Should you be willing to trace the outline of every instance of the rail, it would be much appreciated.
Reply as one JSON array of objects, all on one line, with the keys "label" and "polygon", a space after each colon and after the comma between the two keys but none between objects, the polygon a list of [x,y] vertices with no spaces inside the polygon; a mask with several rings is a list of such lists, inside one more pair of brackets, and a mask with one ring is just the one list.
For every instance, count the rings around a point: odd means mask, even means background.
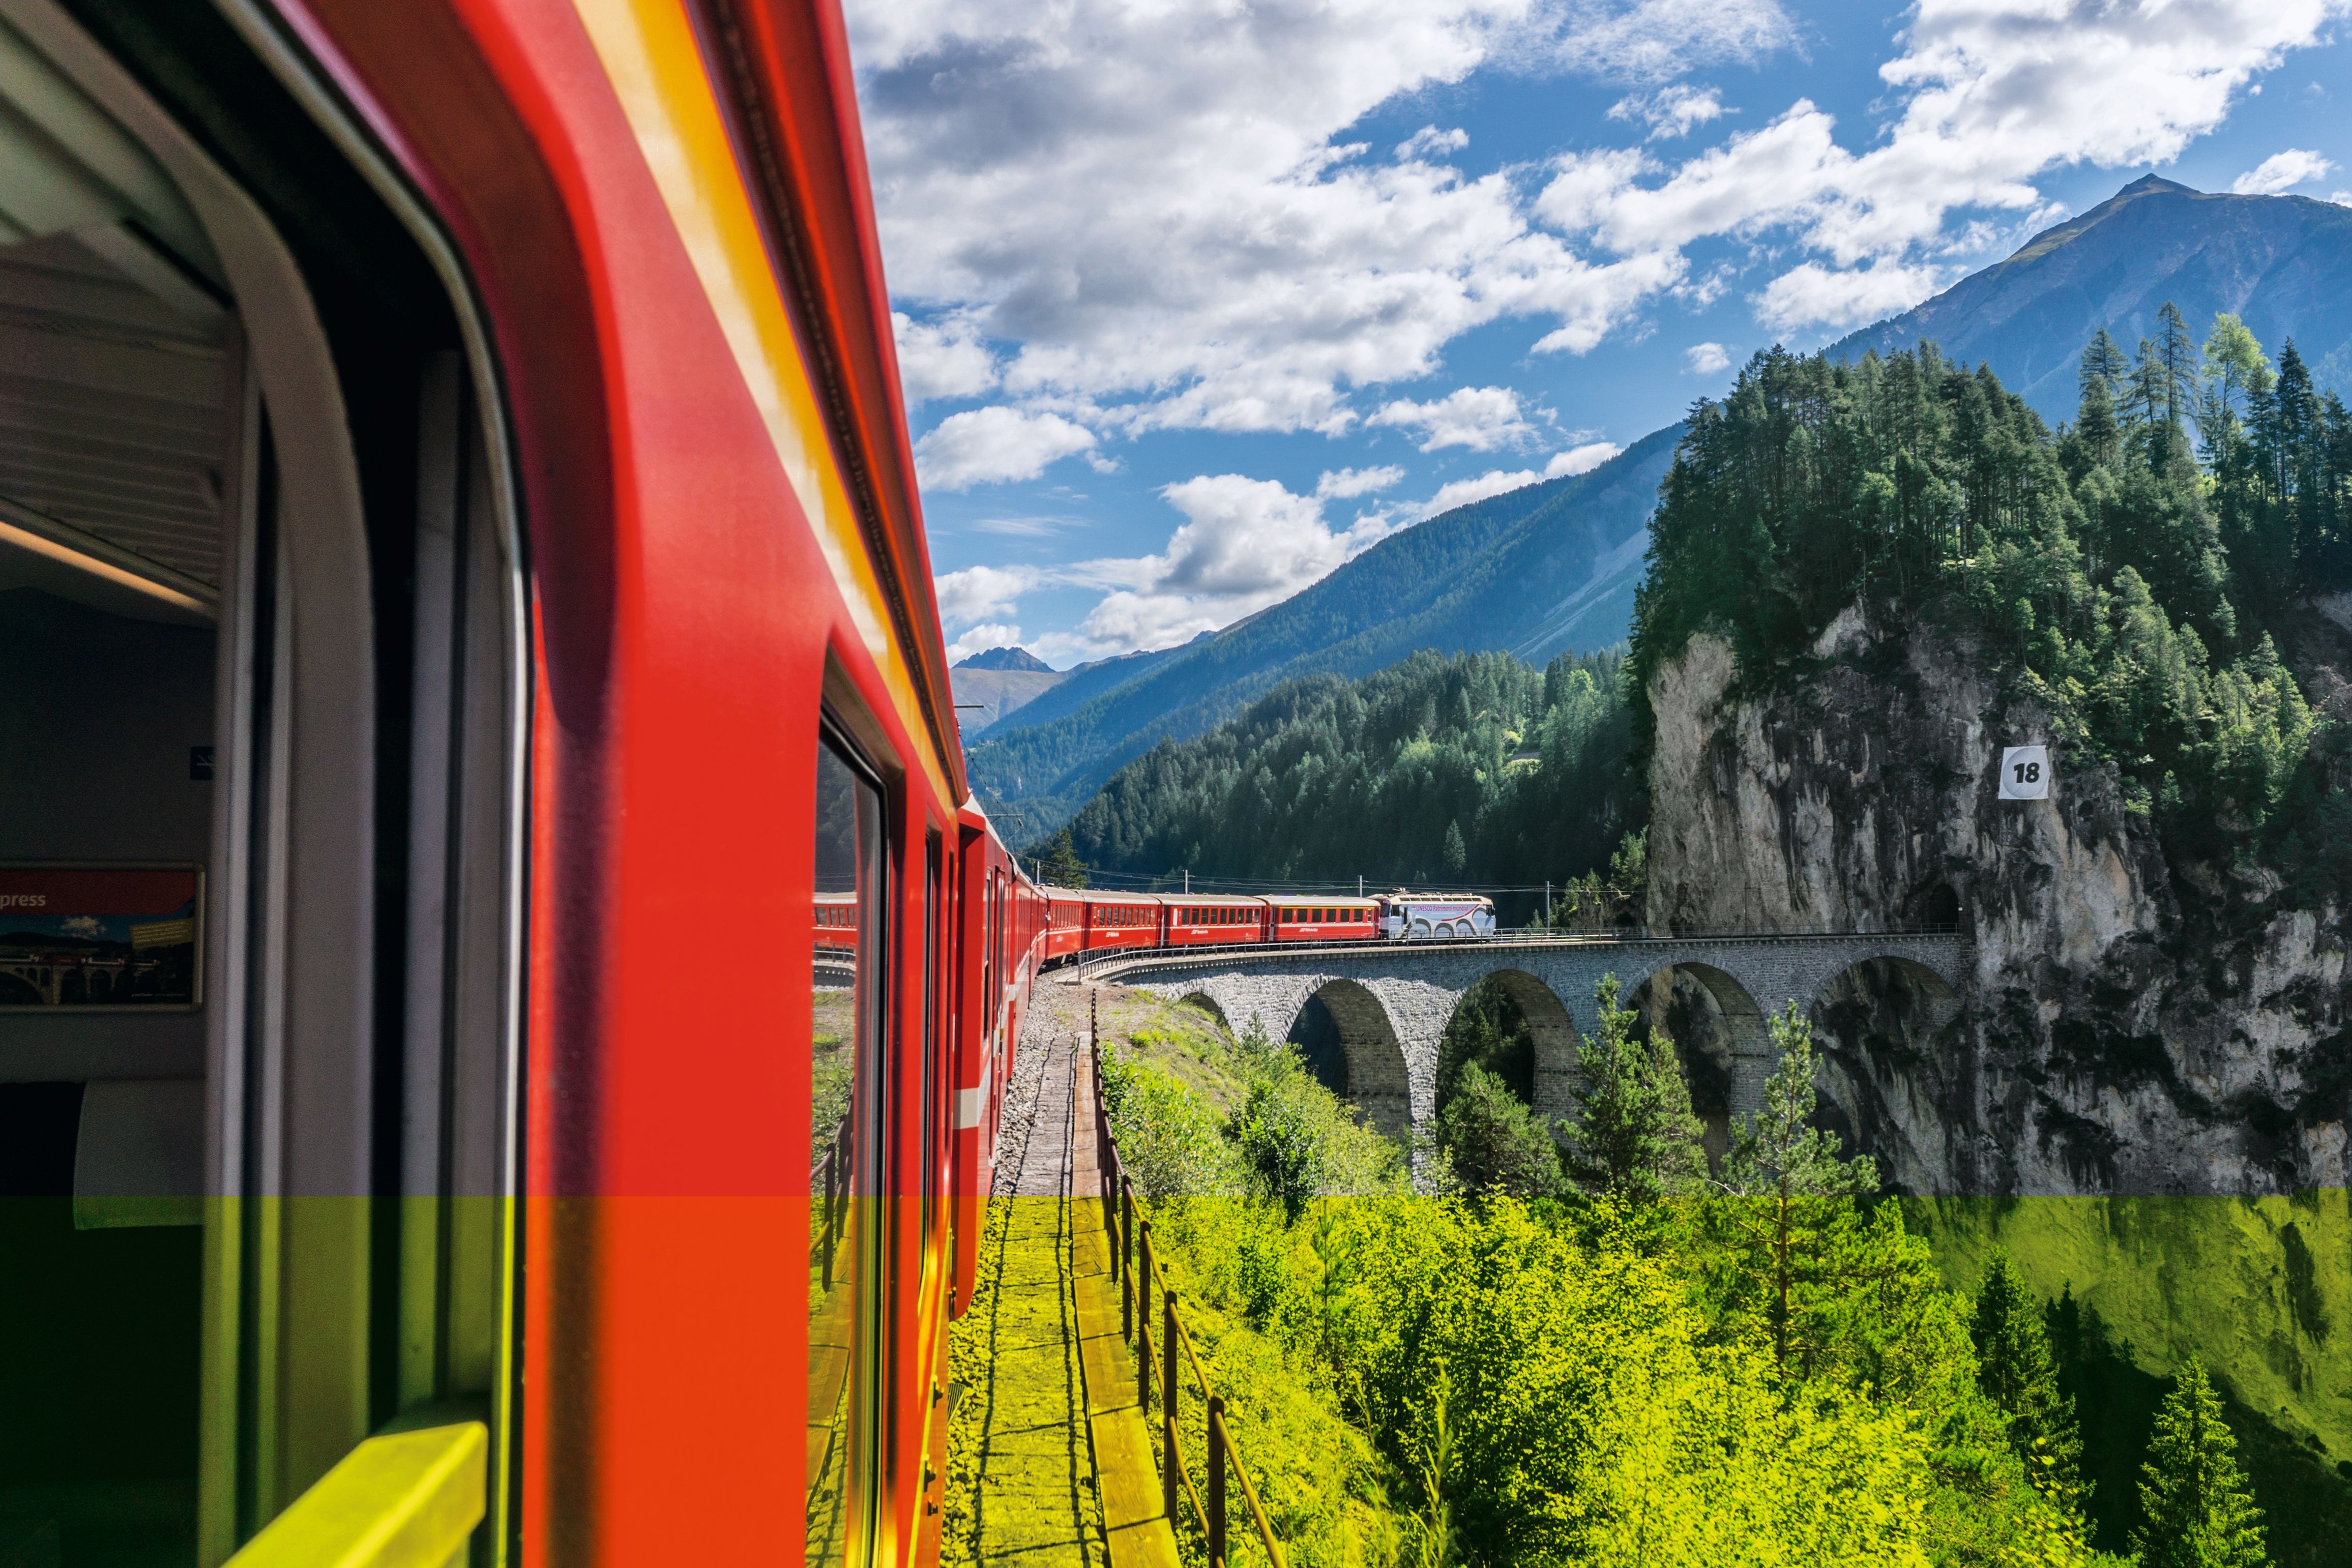
[{"label": "rail", "polygon": [[[1159,1286],[1160,1301],[1160,1364],[1157,1375],[1160,1407],[1162,1507],[1172,1525],[1177,1517],[1180,1488],[1208,1550],[1210,1568],[1224,1568],[1228,1560],[1227,1469],[1236,1479],[1272,1568],[1286,1568],[1286,1562],[1226,1423],[1224,1401],[1213,1389],[1154,1245],[1150,1222],[1140,1215],[1110,1125],[1106,1099],[1101,1091],[1101,1057],[1096,998],[1090,995],[1089,1043],[1096,1084],[1096,1132],[1106,1225],[1111,1239],[1112,1273],[1121,1287],[1121,1334],[1135,1344],[1139,1408],[1150,1416],[1155,1375],[1150,1312],[1152,1287]],[[1206,1500],[1195,1487],[1179,1441],[1178,1406],[1180,1345],[1206,1412]]]}]

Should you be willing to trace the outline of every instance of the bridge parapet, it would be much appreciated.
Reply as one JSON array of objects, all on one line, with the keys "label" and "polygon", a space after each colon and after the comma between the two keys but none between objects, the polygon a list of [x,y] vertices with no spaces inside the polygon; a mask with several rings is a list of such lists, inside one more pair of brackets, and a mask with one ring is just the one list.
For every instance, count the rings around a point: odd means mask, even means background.
[{"label": "bridge parapet", "polygon": [[1968,983],[1974,951],[1963,935],[1948,932],[1743,934],[1615,939],[1526,938],[1447,944],[1384,944],[1311,948],[1192,949],[1121,955],[1086,967],[1085,978],[1114,980],[1174,999],[1199,997],[1238,1030],[1255,1017],[1276,1040],[1288,1036],[1309,998],[1320,995],[1339,1025],[1348,1061],[1349,1090],[1373,1125],[1402,1138],[1433,1118],[1438,1045],[1463,994],[1489,976],[1503,975],[1537,1040],[1536,1110],[1549,1121],[1571,1109],[1577,1038],[1598,1026],[1595,987],[1612,972],[1628,996],[1664,969],[1683,970],[1704,985],[1720,1009],[1730,1033],[1729,1105],[1734,1116],[1761,1108],[1763,1085],[1776,1063],[1766,1017],[1791,1000],[1808,1011],[1835,977],[1874,958],[1899,963],[1932,994],[1951,998]]}]

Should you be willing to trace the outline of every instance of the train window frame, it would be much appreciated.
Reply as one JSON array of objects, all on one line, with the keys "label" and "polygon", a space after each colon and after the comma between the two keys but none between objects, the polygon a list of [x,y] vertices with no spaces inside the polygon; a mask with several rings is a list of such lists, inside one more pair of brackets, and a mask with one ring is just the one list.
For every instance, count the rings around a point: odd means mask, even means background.
[{"label": "train window frame", "polygon": [[935,1244],[945,1131],[941,1100],[946,1074],[942,1071],[947,1015],[943,967],[948,945],[944,939],[944,847],[942,836],[936,828],[926,831],[924,847],[923,964],[921,1035],[918,1054],[920,1147],[917,1166],[919,1226],[926,1267]]},{"label": "train window frame", "polygon": [[[873,803],[871,814],[860,813],[854,831],[861,880],[856,889],[856,931],[853,1010],[852,1153],[844,1197],[858,1223],[849,1312],[853,1333],[842,1419],[846,1427],[842,1531],[838,1552],[819,1558],[803,1538],[803,1560],[850,1568],[872,1561],[881,1528],[885,1424],[890,1416],[882,1395],[890,1298],[888,1227],[885,1219],[893,1150],[889,1145],[891,1033],[890,986],[895,969],[890,954],[898,851],[896,799],[887,779],[829,698],[820,709],[815,768],[821,774],[828,752]],[[805,1530],[814,1477],[803,1474],[802,1494]],[[811,1201],[814,1201],[815,1147],[809,1149]]]}]

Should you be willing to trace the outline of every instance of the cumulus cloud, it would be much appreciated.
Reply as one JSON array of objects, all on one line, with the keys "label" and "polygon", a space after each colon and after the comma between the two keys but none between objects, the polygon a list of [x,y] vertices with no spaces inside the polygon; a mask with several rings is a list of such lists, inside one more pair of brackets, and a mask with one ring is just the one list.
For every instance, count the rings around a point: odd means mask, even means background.
[{"label": "cumulus cloud", "polygon": [[950,663],[958,663],[977,653],[999,647],[1020,646],[1022,640],[1022,630],[1017,624],[1001,623],[983,623],[971,627],[949,644],[948,651]]},{"label": "cumulus cloud", "polygon": [[1433,124],[1423,128],[1394,149],[1394,154],[1400,161],[1429,159],[1433,155],[1459,151],[1468,146],[1469,137],[1465,131],[1458,128],[1441,130]]},{"label": "cumulus cloud", "polygon": [[966,318],[953,317],[936,322],[918,323],[904,312],[893,311],[892,319],[904,392],[910,408],[935,398],[976,397],[994,388],[998,376],[994,358],[979,336],[975,324]]},{"label": "cumulus cloud", "polygon": [[[1325,496],[1296,495],[1278,482],[1227,474],[1204,475],[1161,487],[1160,494],[1183,518],[1159,553],[1135,558],[1099,558],[1052,566],[1008,568],[977,567],[940,575],[934,582],[944,622],[959,634],[952,647],[970,653],[1017,635],[1018,603],[1023,595],[1043,589],[1088,588],[1103,594],[1073,633],[1047,633],[1025,644],[1045,659],[1090,658],[1138,649],[1168,646],[1234,622],[1291,596],[1415,517],[1392,509],[1361,515],[1337,528],[1324,515]],[[1371,479],[1365,488],[1385,486],[1402,475],[1378,469],[1347,474],[1343,484]]]},{"label": "cumulus cloud", "polygon": [[1775,278],[1752,299],[1758,319],[1774,330],[1791,331],[1816,327],[1846,328],[1898,313],[1937,291],[1941,278],[1936,267],[1882,261],[1863,269],[1835,269],[1809,261]]},{"label": "cumulus cloud", "polygon": [[1726,114],[1717,89],[1698,89],[1680,83],[1646,95],[1632,95],[1619,100],[1607,112],[1612,120],[1638,120],[1648,128],[1650,141],[1683,137],[1698,125],[1721,118]]},{"label": "cumulus cloud", "polygon": [[1391,487],[1405,477],[1405,469],[1395,465],[1379,465],[1362,469],[1346,468],[1322,473],[1315,492],[1318,498],[1346,498],[1376,492]]},{"label": "cumulus cloud", "polygon": [[1528,441],[1535,433],[1524,416],[1517,393],[1507,387],[1459,388],[1443,399],[1422,402],[1401,399],[1386,403],[1365,420],[1368,425],[1402,427],[1423,434],[1420,449],[1425,453],[1457,445],[1482,452]]},{"label": "cumulus cloud", "polygon": [[1727,368],[1730,364],[1731,351],[1726,345],[1712,341],[1706,341],[1692,346],[1685,350],[1684,357],[1686,373],[1710,377]]},{"label": "cumulus cloud", "polygon": [[926,487],[950,491],[965,489],[976,484],[1013,482],[1034,478],[1055,461],[1093,448],[1097,439],[1090,430],[1055,413],[1026,412],[1005,406],[992,406],[952,414],[923,436],[915,446],[919,476]]},{"label": "cumulus cloud", "polygon": [[1548,347],[1582,352],[1681,271],[1671,258],[1593,259],[1532,221],[1527,183],[1515,167],[1469,178],[1446,161],[1466,142],[1459,129],[1427,126],[1381,161],[1341,138],[1374,109],[1497,63],[1660,81],[1697,63],[1751,57],[1794,36],[1776,0],[1345,0],[1308,6],[1139,6],[1123,0],[852,0],[847,8],[877,212],[895,294],[917,322],[953,321],[907,350],[923,396],[992,393],[1109,435],[1168,428],[1342,433],[1359,418],[1352,392],[1434,373],[1446,343],[1504,318],[1529,318]]},{"label": "cumulus cloud", "polygon": [[2335,169],[2333,162],[2313,151],[2290,148],[2269,157],[2252,170],[2241,174],[2232,182],[2231,190],[2238,193],[2273,194],[2282,193],[2296,185],[2321,179]]},{"label": "cumulus cloud", "polygon": [[1540,472],[1533,469],[1514,471],[1492,470],[1479,476],[1448,482],[1418,509],[1423,518],[1549,479],[1589,472],[1620,453],[1622,447],[1612,443],[1594,441],[1555,455]]},{"label": "cumulus cloud", "polygon": [[1570,4],[1561,9],[1562,21],[1550,42],[1554,59],[1570,68],[1640,80],[1664,80],[1708,60],[1749,60],[1795,42],[1796,25],[1776,0],[1638,0],[1633,4]]},{"label": "cumulus cloud", "polygon": [[1041,574],[1034,570],[978,566],[935,576],[935,591],[942,621],[949,627],[965,626],[997,617],[1010,618],[1015,612],[1019,596],[1038,585]]}]

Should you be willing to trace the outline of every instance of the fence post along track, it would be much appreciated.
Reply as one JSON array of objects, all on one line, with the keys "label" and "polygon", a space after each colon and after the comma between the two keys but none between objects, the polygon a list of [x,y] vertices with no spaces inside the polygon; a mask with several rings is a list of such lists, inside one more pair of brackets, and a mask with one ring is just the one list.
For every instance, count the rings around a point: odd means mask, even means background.
[{"label": "fence post along track", "polygon": [[[1122,1331],[1134,1338],[1139,1408],[1149,1418],[1155,1376],[1151,1326],[1151,1292],[1156,1281],[1160,1290],[1160,1364],[1157,1370],[1160,1407],[1162,1500],[1166,1516],[1174,1524],[1180,1490],[1207,1549],[1211,1568],[1224,1568],[1228,1560],[1227,1466],[1237,1481],[1259,1540],[1273,1568],[1286,1568],[1286,1561],[1244,1467],[1225,1418],[1225,1400],[1213,1391],[1195,1346],[1181,1319],[1179,1297],[1159,1260],[1150,1219],[1143,1218],[1111,1128],[1102,1079],[1097,992],[1089,986],[1089,1048],[1096,1085],[1096,1134],[1105,1215],[1111,1232],[1112,1273],[1121,1283]],[[1178,1427],[1179,1347],[1205,1411],[1205,1502],[1184,1460]]]}]

